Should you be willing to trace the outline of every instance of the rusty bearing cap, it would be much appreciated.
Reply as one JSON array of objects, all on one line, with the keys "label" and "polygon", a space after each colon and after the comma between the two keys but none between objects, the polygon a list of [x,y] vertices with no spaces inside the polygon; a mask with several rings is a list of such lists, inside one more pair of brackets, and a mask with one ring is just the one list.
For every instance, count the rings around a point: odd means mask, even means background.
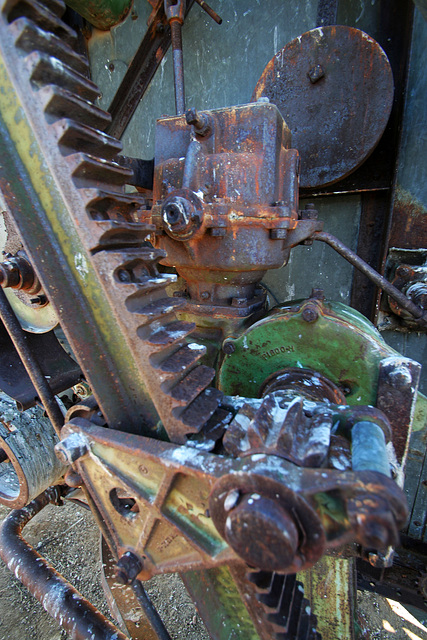
[{"label": "rusty bearing cap", "polygon": [[185,241],[190,238],[200,229],[203,218],[203,206],[201,201],[195,193],[188,189],[181,189],[175,191],[169,195],[163,203],[162,208],[162,217],[163,225],[168,235],[177,240]]},{"label": "rusty bearing cap", "polygon": [[268,571],[282,571],[290,566],[294,561],[298,546],[299,538],[297,526],[290,514],[279,503],[255,493],[243,497],[235,507],[231,509],[226,521],[225,530],[225,537],[227,541],[237,554],[251,566],[260,567]]}]

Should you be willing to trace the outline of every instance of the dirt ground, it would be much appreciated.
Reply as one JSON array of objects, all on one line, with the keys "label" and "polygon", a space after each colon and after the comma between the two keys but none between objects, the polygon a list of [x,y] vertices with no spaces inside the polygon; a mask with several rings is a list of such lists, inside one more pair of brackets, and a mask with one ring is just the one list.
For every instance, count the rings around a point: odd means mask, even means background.
[{"label": "dirt ground", "polygon": [[[99,532],[90,512],[76,504],[68,503],[61,507],[49,506],[25,528],[26,539],[44,556],[86,597],[107,616],[108,608],[100,582],[101,570],[99,555]],[[0,560],[0,640],[65,640],[68,636],[15,578]],[[427,614],[418,616],[419,620],[401,605],[372,594],[359,592],[358,603],[363,638],[374,640],[427,640]],[[173,640],[208,640],[209,636],[178,576],[174,575],[151,579],[146,585],[147,591],[165,623]],[[14,421],[19,419],[18,413],[7,396],[0,399],[0,420]],[[7,515],[8,509],[0,506],[0,521]],[[38,419],[41,413],[36,408],[35,413]]]}]

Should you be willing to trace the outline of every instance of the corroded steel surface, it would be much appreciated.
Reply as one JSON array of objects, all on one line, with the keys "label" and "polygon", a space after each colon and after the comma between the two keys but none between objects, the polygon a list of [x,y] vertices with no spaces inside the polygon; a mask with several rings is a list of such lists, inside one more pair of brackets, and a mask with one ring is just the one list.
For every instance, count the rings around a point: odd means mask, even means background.
[{"label": "corroded steel surface", "polygon": [[312,30],[300,36],[285,46],[268,64],[255,89],[252,100],[264,96],[277,105],[292,134],[292,145],[301,153],[301,171],[300,184],[302,188],[315,187],[332,183],[348,175],[363,162],[376,146],[386,126],[393,101],[393,81],[389,63],[381,47],[368,35],[356,29],[343,26],[328,26]]}]

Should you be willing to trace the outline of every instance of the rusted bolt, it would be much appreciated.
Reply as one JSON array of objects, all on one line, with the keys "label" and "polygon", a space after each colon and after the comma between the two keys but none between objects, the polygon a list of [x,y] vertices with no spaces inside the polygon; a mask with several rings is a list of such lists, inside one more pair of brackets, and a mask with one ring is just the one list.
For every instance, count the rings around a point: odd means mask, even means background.
[{"label": "rusted bolt", "polygon": [[44,295],[42,294],[40,295],[30,299],[30,303],[34,305],[43,306],[47,304],[47,297]]},{"label": "rusted bolt", "polygon": [[236,348],[234,342],[230,340],[225,340],[222,346],[222,348],[223,352],[228,355],[229,355],[235,352]]},{"label": "rusted bolt", "polygon": [[275,229],[271,229],[270,232],[270,239],[286,239],[287,235],[287,230],[282,228],[279,228]]},{"label": "rusted bolt", "polygon": [[237,505],[229,511],[225,526],[225,538],[238,555],[250,565],[269,571],[283,571],[293,563],[298,548],[299,538],[297,526],[293,518],[279,502],[253,492],[241,498]]},{"label": "rusted bolt", "polygon": [[317,220],[318,218],[318,212],[315,208],[314,204],[310,203],[308,203],[307,205],[306,203],[304,210],[303,210],[299,212],[301,220]]},{"label": "rusted bolt", "polygon": [[410,279],[413,275],[413,269],[406,265],[400,265],[396,270],[396,275],[401,278],[406,279]]},{"label": "rusted bolt", "polygon": [[41,286],[31,264],[23,251],[20,251],[14,256],[7,254],[7,260],[0,264],[0,287],[7,288],[9,287],[26,291],[35,294],[40,291]]},{"label": "rusted bolt", "polygon": [[407,366],[402,365],[396,368],[393,368],[388,374],[387,378],[390,385],[395,388],[401,390],[407,389],[411,386],[412,382],[412,376],[411,372]]},{"label": "rusted bolt", "polygon": [[186,223],[188,219],[188,214],[185,201],[181,198],[176,198],[169,201],[163,208],[163,218],[166,223],[171,227],[179,226]]},{"label": "rusted bolt", "polygon": [[320,65],[316,65],[310,69],[307,74],[310,81],[313,84],[317,82],[323,77],[325,76],[325,72],[322,66]]},{"label": "rusted bolt", "polygon": [[127,550],[119,559],[115,568],[116,579],[120,584],[127,585],[133,583],[141,571],[143,567],[141,560],[133,553]]},{"label": "rusted bolt", "polygon": [[200,114],[195,108],[191,108],[186,111],[185,116],[187,124],[194,126],[196,134],[202,136],[206,136],[211,133],[212,127],[210,117],[206,114]]},{"label": "rusted bolt", "polygon": [[210,298],[210,293],[208,291],[204,291],[200,293],[202,300],[206,300]]},{"label": "rusted bolt", "polygon": [[70,465],[89,452],[89,444],[86,438],[82,435],[78,433],[72,433],[63,440],[56,444],[54,448],[57,457],[64,465]]},{"label": "rusted bolt", "polygon": [[302,313],[302,317],[304,321],[308,323],[312,323],[316,321],[318,319],[319,315],[317,308],[312,305],[307,305],[304,309]]}]

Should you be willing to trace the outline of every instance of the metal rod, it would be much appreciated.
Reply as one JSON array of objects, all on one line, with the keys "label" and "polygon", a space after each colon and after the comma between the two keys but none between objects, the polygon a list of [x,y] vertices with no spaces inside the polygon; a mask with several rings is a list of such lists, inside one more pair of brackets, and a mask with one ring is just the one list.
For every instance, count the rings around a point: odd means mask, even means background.
[{"label": "metal rod", "polygon": [[324,242],[330,246],[341,255],[350,263],[362,272],[372,281],[381,288],[403,308],[411,314],[416,319],[420,326],[427,327],[427,312],[416,305],[392,284],[371,267],[355,253],[333,235],[322,231],[313,233],[312,239]]},{"label": "metal rod", "polygon": [[218,24],[222,24],[222,19],[207,3],[203,0],[196,0],[196,1],[203,10]]},{"label": "metal rod", "polygon": [[174,86],[175,90],[175,95],[176,115],[182,115],[185,111],[185,100],[184,77],[182,42],[182,24],[177,20],[172,20],[170,23],[173,55]]},{"label": "metal rod", "polygon": [[0,556],[17,578],[43,606],[48,613],[66,630],[72,640],[129,640],[69,583],[22,537],[22,530],[26,524],[46,506],[50,503],[57,503],[61,498],[62,492],[60,487],[56,486],[48,489],[24,508],[20,510],[12,511],[5,519],[0,530]]},{"label": "metal rod", "polygon": [[140,605],[144,612],[145,617],[146,617],[155,633],[157,634],[158,640],[172,640],[158,613],[151,601],[142,584],[139,580],[135,580],[131,586]]},{"label": "metal rod", "polygon": [[[164,3],[160,2],[157,8],[153,19],[113,98],[108,110],[112,117],[112,121],[106,132],[117,138],[121,138],[167,51],[171,43],[171,33],[165,16]],[[186,0],[185,16],[187,16],[195,0]]]},{"label": "metal rod", "polygon": [[62,413],[53,393],[45,377],[26,340],[26,336],[2,288],[0,286],[0,317],[10,337],[21,360],[25,367],[37,394],[42,403],[47,414],[58,436],[64,423],[64,419]]}]

